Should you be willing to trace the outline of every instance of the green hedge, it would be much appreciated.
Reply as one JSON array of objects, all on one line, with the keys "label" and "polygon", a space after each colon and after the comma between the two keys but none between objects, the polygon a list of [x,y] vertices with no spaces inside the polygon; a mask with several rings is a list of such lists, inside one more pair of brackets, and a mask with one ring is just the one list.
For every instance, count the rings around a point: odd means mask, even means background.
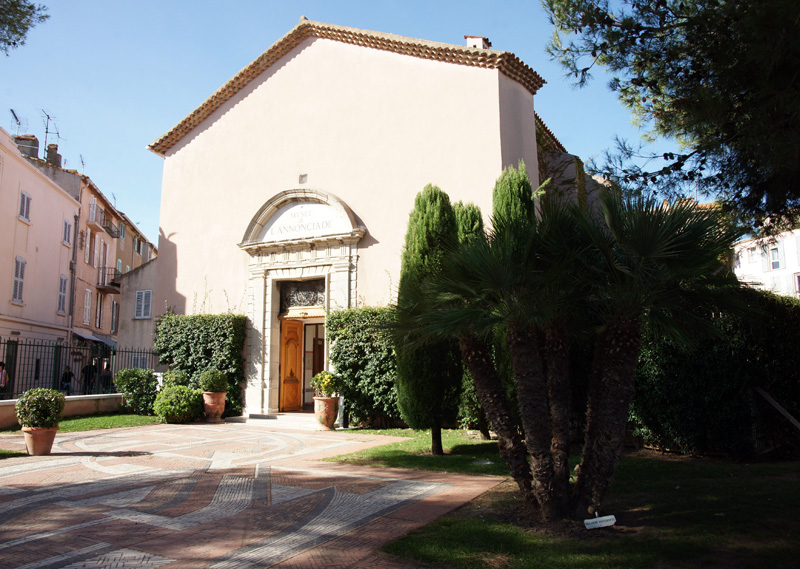
[{"label": "green hedge", "polygon": [[242,315],[227,314],[217,315],[179,315],[168,313],[159,318],[156,326],[155,349],[159,354],[161,363],[171,368],[185,372],[190,378],[190,385],[199,384],[200,375],[206,370],[217,369],[227,374],[228,382],[225,416],[241,415],[242,411],[242,391],[239,384],[244,380],[243,354],[246,334],[246,317]]},{"label": "green hedge", "polygon": [[721,453],[749,456],[776,446],[787,452],[796,452],[798,436],[787,421],[753,391],[758,386],[768,393],[796,417],[800,417],[800,382],[796,379],[800,364],[800,301],[752,289],[742,289],[739,293],[741,302],[749,308],[746,312],[737,314],[729,310],[706,315],[721,336],[698,341],[685,350],[647,330],[637,372],[637,385],[631,412],[636,434],[655,446],[689,453]]},{"label": "green hedge", "polygon": [[140,415],[153,415],[153,404],[155,400],[158,388],[158,381],[152,369],[137,369],[123,369],[118,372],[115,379],[115,383],[119,391],[123,394],[124,406],[133,413]]},{"label": "green hedge", "polygon": [[397,405],[397,394],[395,386],[396,372],[396,356],[392,338],[388,327],[394,319],[394,309],[367,307],[335,311],[329,314],[326,322],[330,352],[330,360],[336,373],[344,380],[341,392],[345,399],[346,409],[354,423],[379,426],[397,425],[402,423]]}]

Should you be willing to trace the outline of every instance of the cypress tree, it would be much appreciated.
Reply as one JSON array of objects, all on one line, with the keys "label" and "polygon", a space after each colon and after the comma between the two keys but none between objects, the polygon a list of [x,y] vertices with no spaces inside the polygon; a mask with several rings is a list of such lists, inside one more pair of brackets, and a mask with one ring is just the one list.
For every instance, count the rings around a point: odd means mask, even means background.
[{"label": "cypress tree", "polygon": [[484,236],[484,231],[483,222],[480,210],[478,206],[470,202],[465,204],[460,201],[453,203],[453,209],[455,217],[457,229],[458,242],[463,243],[474,238]]},{"label": "cypress tree", "polygon": [[[414,429],[431,429],[433,455],[442,455],[441,429],[443,425],[453,423],[456,419],[462,374],[460,352],[455,340],[439,341],[412,347],[413,333],[397,339],[397,385],[398,405],[404,421]],[[458,237],[455,215],[448,196],[436,186],[428,185],[416,196],[414,208],[410,214],[404,249],[401,260],[401,271],[398,295],[398,311],[402,314],[414,313],[413,298],[418,298],[424,279],[437,274],[441,269],[442,258],[446,248],[456,243]]]},{"label": "cypress tree", "polygon": [[524,162],[520,161],[516,170],[511,166],[506,168],[496,182],[493,194],[493,218],[504,220],[521,219],[531,219],[534,213],[534,204],[532,187]]}]

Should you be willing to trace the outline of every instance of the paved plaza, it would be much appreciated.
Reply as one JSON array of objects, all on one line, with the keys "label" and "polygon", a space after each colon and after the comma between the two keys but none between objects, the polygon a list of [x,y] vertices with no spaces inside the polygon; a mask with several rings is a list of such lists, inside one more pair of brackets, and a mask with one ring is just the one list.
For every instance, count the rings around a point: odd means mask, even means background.
[{"label": "paved plaza", "polygon": [[[245,569],[266,567],[299,568],[413,568],[375,552],[382,545],[453,510],[500,482],[497,478],[347,466],[319,459],[391,442],[393,438],[347,432],[314,431],[297,423],[282,428],[275,420],[242,423],[163,425],[57,435],[52,455],[41,457],[18,457],[0,460],[0,567],[24,569],[88,568]],[[22,434],[0,435],[0,449],[25,450]]]}]

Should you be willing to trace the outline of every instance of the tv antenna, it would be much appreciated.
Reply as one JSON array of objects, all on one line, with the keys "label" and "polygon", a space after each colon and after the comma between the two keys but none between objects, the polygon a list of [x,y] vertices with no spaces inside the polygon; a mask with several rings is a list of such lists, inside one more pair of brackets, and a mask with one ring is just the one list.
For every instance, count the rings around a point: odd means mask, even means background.
[{"label": "tv antenna", "polygon": [[21,130],[27,129],[28,123],[24,118],[20,118],[14,110],[15,109],[9,109],[12,116],[12,122],[15,126],[11,127],[16,129],[16,134],[19,135]]},{"label": "tv antenna", "polygon": [[57,141],[60,140],[67,140],[60,136],[60,133],[55,122],[56,118],[47,113],[44,109],[41,109],[44,116],[43,121],[45,124],[45,135],[44,146],[45,150],[47,149],[48,139],[50,132],[51,132],[50,127],[52,121],[52,129],[55,133]]},{"label": "tv antenna", "polygon": [[79,154],[81,164],[82,168],[82,172],[80,173],[84,174],[85,172],[85,162],[83,157],[82,154]]}]

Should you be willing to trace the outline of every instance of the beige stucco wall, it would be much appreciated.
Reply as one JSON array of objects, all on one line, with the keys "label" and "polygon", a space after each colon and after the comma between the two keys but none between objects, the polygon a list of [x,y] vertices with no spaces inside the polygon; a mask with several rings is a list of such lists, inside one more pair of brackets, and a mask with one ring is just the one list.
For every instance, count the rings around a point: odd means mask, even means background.
[{"label": "beige stucco wall", "polygon": [[[70,245],[63,244],[64,221],[68,220],[74,228],[74,219],[79,213],[79,204],[75,199],[34,167],[22,156],[6,131],[0,128],[0,336],[7,337],[14,330],[22,338],[51,339],[66,338],[68,326],[68,298],[65,312],[58,313],[58,300],[60,275],[70,278],[69,264],[71,259],[73,240],[70,235]],[[15,262],[17,256],[26,260],[22,302],[12,302]],[[31,196],[30,222],[19,219],[20,195],[23,191]]]},{"label": "beige stucco wall", "polygon": [[428,183],[437,184],[454,199],[477,202],[486,216],[491,210],[491,187],[504,166],[525,159],[533,178],[536,174],[532,97],[523,88],[494,70],[447,64],[315,38],[305,40],[284,59],[246,87],[168,152],[165,160],[162,193],[159,286],[153,305],[161,312],[166,302],[179,312],[244,310],[248,256],[237,247],[254,213],[274,194],[291,188],[310,188],[334,194],[350,206],[367,231],[358,248],[357,301],[363,304],[386,304],[394,298],[407,219],[415,196]]},{"label": "beige stucco wall", "polygon": [[120,316],[117,340],[119,348],[149,348],[153,346],[154,331],[155,323],[153,305],[151,309],[151,317],[135,319],[136,290],[152,290],[156,277],[157,260],[153,260],[125,274],[120,279]]}]

